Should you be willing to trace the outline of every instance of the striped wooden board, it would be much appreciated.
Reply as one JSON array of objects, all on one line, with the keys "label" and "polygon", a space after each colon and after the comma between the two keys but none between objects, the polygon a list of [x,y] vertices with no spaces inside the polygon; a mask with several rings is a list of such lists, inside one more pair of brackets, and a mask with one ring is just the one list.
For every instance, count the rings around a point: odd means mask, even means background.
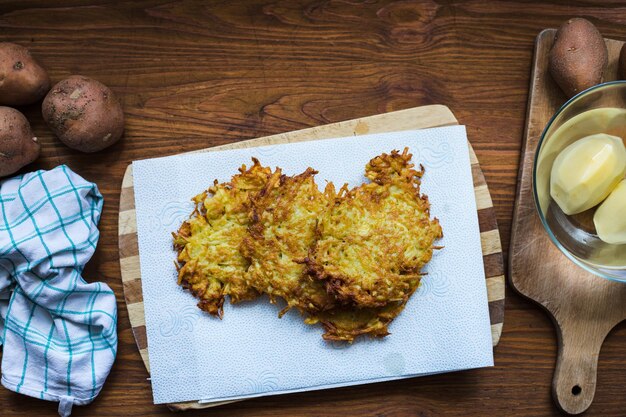
[{"label": "striped wooden board", "polygon": [[[430,105],[352,120],[286,133],[201,150],[195,152],[203,152],[278,144],[339,137],[453,125],[459,124],[451,111],[444,105]],[[129,165],[123,179],[120,200],[119,223],[119,254],[125,299],[133,332],[141,355],[148,371],[149,363],[140,270],[132,170],[132,165]],[[471,164],[480,229],[490,313],[493,345],[497,344],[501,334],[504,318],[505,282],[502,250],[495,212],[486,182],[472,147],[469,143]],[[187,402],[169,405],[171,409],[181,410],[216,406],[224,403],[203,404],[198,402]]]}]

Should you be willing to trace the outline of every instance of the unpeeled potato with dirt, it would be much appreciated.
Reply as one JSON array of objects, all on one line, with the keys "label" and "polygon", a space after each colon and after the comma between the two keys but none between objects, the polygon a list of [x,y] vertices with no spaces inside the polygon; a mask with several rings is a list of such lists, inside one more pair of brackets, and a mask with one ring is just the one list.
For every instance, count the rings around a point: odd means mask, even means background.
[{"label": "unpeeled potato with dirt", "polygon": [[621,49],[620,52],[618,66],[621,79],[626,80],[626,44],[624,44]]},{"label": "unpeeled potato with dirt", "polygon": [[124,130],[124,114],[120,103],[112,91],[103,84],[95,80],[82,76],[72,76],[54,85],[42,103],[42,113],[45,121],[59,139],[69,147],[84,152],[96,152],[114,144],[121,138]]},{"label": "unpeeled potato with dirt", "polygon": [[40,153],[40,145],[37,140],[32,131],[28,121],[22,113],[10,107],[0,107],[0,177],[6,176],[14,173],[26,165],[37,159]]},{"label": "unpeeled potato with dirt", "polygon": [[578,93],[601,82],[603,74],[608,64],[608,52],[604,39],[596,27],[586,19],[576,18],[567,21],[557,31],[553,45],[549,53],[549,71],[553,78],[568,97],[572,97]]},{"label": "unpeeled potato with dirt", "polygon": [[0,105],[15,106],[19,106],[31,104],[39,100],[47,93],[50,88],[50,80],[46,71],[36,62],[27,49],[19,45],[6,42],[0,43]]}]

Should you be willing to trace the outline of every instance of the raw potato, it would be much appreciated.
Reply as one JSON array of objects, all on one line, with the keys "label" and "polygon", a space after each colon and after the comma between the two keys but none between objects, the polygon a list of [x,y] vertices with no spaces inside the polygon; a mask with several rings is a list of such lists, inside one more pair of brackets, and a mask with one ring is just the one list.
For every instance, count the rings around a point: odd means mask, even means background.
[{"label": "raw potato", "polygon": [[42,106],[43,117],[45,121],[59,139],[69,147],[84,152],[95,152],[112,145],[120,139],[124,130],[124,116],[122,108],[114,93],[107,87],[98,81],[82,76],[72,76],[55,85],[44,99]]},{"label": "raw potato", "polygon": [[40,151],[40,145],[34,136],[29,123],[22,113],[12,108],[6,107],[0,107],[0,177],[6,176],[14,173],[26,165],[32,162],[38,158]]},{"label": "raw potato", "polygon": [[626,44],[624,44],[621,49],[620,51],[619,60],[619,73],[622,79],[626,80]]},{"label": "raw potato", "polygon": [[47,73],[33,58],[28,50],[20,45],[5,42],[0,44],[0,105],[15,106],[19,106],[31,104],[39,100],[47,93],[50,88],[50,80]]},{"label": "raw potato", "polygon": [[605,242],[611,244],[626,244],[626,216],[623,215],[626,208],[626,180],[622,180],[612,192],[597,209],[594,215],[593,221],[599,238]]},{"label": "raw potato", "polygon": [[623,178],[626,172],[626,149],[621,138],[600,133],[583,138],[566,147],[556,158],[553,165],[550,178],[550,194],[565,214],[570,215],[580,213],[593,207],[602,202]]},{"label": "raw potato", "polygon": [[586,19],[576,18],[569,20],[558,29],[553,45],[549,53],[549,72],[567,96],[571,97],[588,88],[600,83],[608,62],[608,52],[604,39],[596,27]]}]

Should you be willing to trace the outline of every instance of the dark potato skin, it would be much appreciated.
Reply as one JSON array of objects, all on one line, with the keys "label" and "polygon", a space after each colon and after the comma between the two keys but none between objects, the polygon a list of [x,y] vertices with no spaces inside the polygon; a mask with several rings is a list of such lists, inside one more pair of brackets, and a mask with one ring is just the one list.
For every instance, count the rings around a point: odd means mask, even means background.
[{"label": "dark potato skin", "polygon": [[558,29],[553,45],[549,53],[549,72],[566,95],[571,97],[584,90],[600,83],[608,62],[608,52],[604,39],[596,27],[586,19],[576,18],[567,21]]},{"label": "dark potato skin", "polygon": [[112,91],[100,82],[83,76],[76,75],[68,78],[56,84],[45,97],[42,106],[43,119],[59,139],[69,147],[87,153],[96,152],[114,144],[121,138],[124,130],[124,114],[120,103]]},{"label": "dark potato skin", "polygon": [[0,44],[0,105],[13,106],[19,106],[31,104],[41,99],[50,90],[50,80],[46,71],[36,62],[27,49],[19,45],[11,43],[4,42]]},{"label": "dark potato skin", "polygon": [[620,51],[619,60],[619,74],[621,78],[621,79],[626,80],[626,44],[624,44],[621,49]]},{"label": "dark potato skin", "polygon": [[37,140],[32,131],[28,121],[22,113],[10,107],[0,107],[0,177],[11,175],[19,170],[26,165],[37,159],[40,153],[40,145]]}]

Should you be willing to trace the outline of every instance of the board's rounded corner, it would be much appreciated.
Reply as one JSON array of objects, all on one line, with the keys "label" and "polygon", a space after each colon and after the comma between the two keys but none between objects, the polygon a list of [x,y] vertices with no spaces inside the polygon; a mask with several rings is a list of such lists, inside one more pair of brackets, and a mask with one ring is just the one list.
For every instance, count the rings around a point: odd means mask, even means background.
[{"label": "board's rounded corner", "polygon": [[545,28],[538,33],[537,38],[538,39],[539,39],[546,36],[551,35],[557,32],[557,29],[553,28]]}]

